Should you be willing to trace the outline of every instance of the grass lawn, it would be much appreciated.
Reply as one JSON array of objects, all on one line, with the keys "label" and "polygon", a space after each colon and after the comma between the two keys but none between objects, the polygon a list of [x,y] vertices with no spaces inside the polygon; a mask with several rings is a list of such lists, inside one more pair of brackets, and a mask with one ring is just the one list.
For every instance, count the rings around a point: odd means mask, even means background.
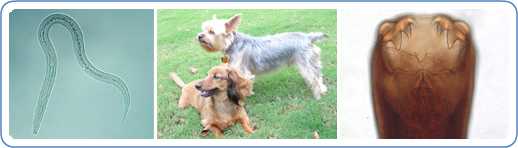
[{"label": "grass lawn", "polygon": [[[245,33],[256,36],[269,35],[282,32],[323,32],[329,35],[329,38],[316,44],[322,49],[321,57],[325,82],[328,87],[328,93],[318,101],[313,98],[310,90],[305,84],[303,79],[298,73],[295,67],[283,68],[268,74],[256,76],[254,87],[254,95],[247,98],[246,107],[252,125],[256,125],[257,131],[250,135],[245,134],[241,126],[234,126],[225,131],[225,138],[308,138],[312,138],[314,132],[318,132],[321,138],[336,138],[336,87],[337,83],[336,36],[336,10],[331,10],[159,10],[157,23],[158,49],[157,53],[158,59],[157,79],[158,111],[158,138],[177,138],[181,139],[198,138],[215,138],[212,134],[206,137],[201,137],[199,133],[202,129],[198,112],[194,108],[180,109],[176,106],[181,90],[169,77],[170,72],[175,71],[186,82],[203,78],[211,67],[220,64],[220,59],[222,52],[209,53],[202,49],[195,40],[197,33],[201,31],[201,23],[206,20],[211,19],[214,13],[219,18],[226,19],[240,12],[242,20],[238,30]],[[198,73],[194,74],[190,73],[189,67],[194,67],[198,69]]]}]

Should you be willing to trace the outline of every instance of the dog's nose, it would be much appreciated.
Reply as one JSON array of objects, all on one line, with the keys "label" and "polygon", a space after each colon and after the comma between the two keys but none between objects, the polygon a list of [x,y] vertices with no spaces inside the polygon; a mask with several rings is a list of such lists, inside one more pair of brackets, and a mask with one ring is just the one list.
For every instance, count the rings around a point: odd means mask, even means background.
[{"label": "dog's nose", "polygon": [[196,85],[195,83],[195,87],[197,90],[201,90],[201,83],[197,83]]},{"label": "dog's nose", "polygon": [[200,40],[206,36],[203,34],[198,34],[198,40]]}]

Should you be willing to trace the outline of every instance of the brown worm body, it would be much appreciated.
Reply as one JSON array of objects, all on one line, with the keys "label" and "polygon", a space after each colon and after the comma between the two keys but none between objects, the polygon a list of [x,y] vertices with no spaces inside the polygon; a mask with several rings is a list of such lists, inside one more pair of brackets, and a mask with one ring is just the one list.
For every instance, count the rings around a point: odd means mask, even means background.
[{"label": "brown worm body", "polygon": [[393,20],[385,21],[380,25],[378,37],[372,58],[372,88],[374,108],[380,138],[466,138],[469,116],[473,93],[475,70],[475,52],[468,24],[445,15],[406,15]]}]

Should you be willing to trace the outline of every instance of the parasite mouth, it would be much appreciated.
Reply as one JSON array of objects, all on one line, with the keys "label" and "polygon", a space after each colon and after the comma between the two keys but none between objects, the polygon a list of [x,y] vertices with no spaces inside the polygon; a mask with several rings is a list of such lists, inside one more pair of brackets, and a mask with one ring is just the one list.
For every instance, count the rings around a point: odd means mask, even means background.
[{"label": "parasite mouth", "polygon": [[209,97],[214,95],[217,89],[218,88],[213,88],[215,89],[207,90],[200,90],[200,95],[203,97]]}]

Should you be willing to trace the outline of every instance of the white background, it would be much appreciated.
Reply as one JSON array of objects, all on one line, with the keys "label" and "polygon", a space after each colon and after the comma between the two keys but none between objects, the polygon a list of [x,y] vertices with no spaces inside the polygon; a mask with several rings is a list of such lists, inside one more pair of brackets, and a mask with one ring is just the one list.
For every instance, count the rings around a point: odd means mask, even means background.
[{"label": "white background", "polygon": [[[242,3],[77,3],[15,3],[7,4],[2,13],[2,44],[2,65],[3,71],[2,80],[2,138],[10,145],[127,145],[135,146],[142,145],[193,145],[216,146],[232,145],[255,146],[323,146],[338,145],[342,146],[377,145],[446,145],[450,146],[469,145],[497,145],[502,146],[511,144],[514,140],[516,111],[515,101],[516,75],[515,15],[513,6],[505,2],[463,3],[378,3],[318,3],[254,3],[250,2]],[[8,136],[8,104],[8,74],[9,65],[8,48],[8,12],[14,8],[37,9],[126,9],[242,9],[338,9],[337,36],[338,79],[337,118],[337,139],[226,139],[222,140],[200,139],[150,139],[146,140],[124,139],[112,140],[108,139],[13,139]],[[444,140],[384,140],[376,139],[376,135],[370,94],[369,61],[377,26],[382,20],[389,19],[402,12],[409,12],[430,13],[439,11],[445,13],[450,13],[457,18],[466,20],[473,29],[478,53],[477,78],[472,119],[470,123],[469,139]]]},{"label": "white background", "polygon": [[515,93],[515,61],[516,57],[514,36],[515,32],[515,18],[514,10],[504,5],[492,5],[488,4],[484,9],[461,7],[454,5],[412,5],[393,7],[386,6],[382,7],[356,7],[342,9],[344,23],[342,27],[342,41],[343,45],[341,57],[345,60],[343,66],[344,88],[340,90],[343,91],[344,115],[345,119],[343,124],[345,129],[343,133],[344,138],[377,138],[376,131],[370,94],[370,59],[376,37],[378,25],[384,20],[394,18],[402,14],[424,14],[443,13],[448,14],[457,19],[464,20],[470,25],[473,32],[473,38],[477,52],[476,85],[468,137],[476,139],[482,138],[489,139],[497,139],[514,137],[514,125],[511,121],[510,115],[514,115]]}]

